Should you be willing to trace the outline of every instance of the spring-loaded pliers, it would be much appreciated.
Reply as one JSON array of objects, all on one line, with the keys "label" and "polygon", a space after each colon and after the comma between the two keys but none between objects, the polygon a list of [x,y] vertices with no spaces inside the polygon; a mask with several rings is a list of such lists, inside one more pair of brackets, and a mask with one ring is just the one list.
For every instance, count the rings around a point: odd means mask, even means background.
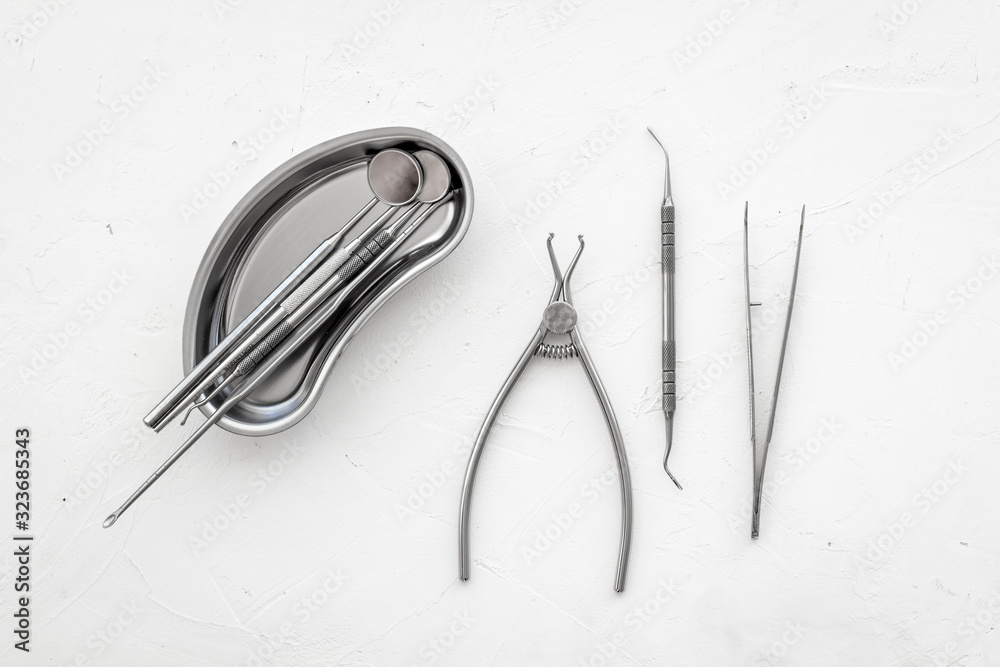
[{"label": "spring-loaded pliers", "polygon": [[[550,234],[546,243],[555,278],[555,285],[536,332],[495,399],[479,431],[472,449],[463,485],[459,516],[459,547],[460,575],[463,581],[469,579],[471,567],[469,548],[470,507],[475,477],[487,438],[508,396],[533,357],[562,359],[575,357],[580,359],[603,409],[603,414],[613,441],[620,486],[622,518],[615,590],[623,592],[630,546],[632,523],[632,493],[627,458],[619,426],[606,392],[577,328],[578,316],[572,301],[570,286],[570,278],[584,248],[583,235],[579,236],[579,246],[564,276],[560,270],[552,245],[554,234]],[[569,336],[571,342],[562,344],[545,344],[548,334]]]}]

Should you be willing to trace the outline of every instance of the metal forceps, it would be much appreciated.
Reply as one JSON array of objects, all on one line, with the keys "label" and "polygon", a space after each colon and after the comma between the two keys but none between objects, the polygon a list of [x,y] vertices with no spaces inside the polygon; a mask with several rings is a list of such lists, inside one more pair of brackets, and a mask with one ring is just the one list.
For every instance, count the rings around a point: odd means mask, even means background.
[{"label": "metal forceps", "polygon": [[[476,472],[490,431],[511,391],[534,356],[552,359],[580,358],[591,385],[601,404],[604,417],[613,441],[621,495],[622,519],[617,569],[614,588],[618,593],[623,591],[630,548],[632,525],[632,492],[627,458],[620,429],[606,392],[580,334],[576,327],[578,316],[572,301],[570,279],[584,248],[583,236],[579,235],[579,247],[569,265],[565,274],[561,273],[552,245],[554,234],[550,234],[546,243],[555,279],[555,285],[536,332],[495,399],[477,435],[470,457],[463,485],[459,516],[459,555],[461,580],[469,580],[471,568],[469,542],[471,501]],[[548,345],[545,340],[549,334],[570,336],[570,343]]]},{"label": "metal forceps", "polygon": [[804,224],[805,206],[802,207],[788,304],[773,393],[766,437],[762,448],[758,451],[756,433],[751,307],[762,305],[750,299],[749,256],[748,202],[744,214],[744,273],[749,382],[750,431],[753,456],[753,505],[751,531],[751,539],[757,539],[759,534],[760,514],[764,473],[769,446],[772,438],[781,378],[797,284]]}]

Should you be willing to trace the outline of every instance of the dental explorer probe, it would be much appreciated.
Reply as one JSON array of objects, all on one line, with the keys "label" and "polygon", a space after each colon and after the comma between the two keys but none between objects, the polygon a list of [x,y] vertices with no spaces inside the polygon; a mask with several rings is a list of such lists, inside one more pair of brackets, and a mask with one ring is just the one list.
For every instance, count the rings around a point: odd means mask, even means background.
[{"label": "dental explorer probe", "polygon": [[663,151],[665,160],[664,183],[664,193],[660,211],[661,223],[661,261],[663,312],[662,335],[662,407],[665,417],[666,441],[663,462],[664,470],[679,490],[683,488],[668,468],[668,459],[671,451],[673,438],[673,417],[676,405],[676,350],[674,334],[674,285],[675,263],[674,230],[675,211],[672,199],[668,152],[651,127],[646,127]]},{"label": "dental explorer probe", "polygon": [[[273,307],[277,304],[285,306],[301,303],[301,299],[291,297],[306,279],[315,285],[312,275],[321,264],[330,276],[330,264],[336,259],[346,260],[346,256],[342,251],[323,263],[350,229],[370,212],[379,201],[389,205],[391,211],[415,200],[423,185],[423,174],[420,161],[405,151],[391,148],[378,152],[370,161],[368,167],[368,180],[374,196],[342,229],[324,241],[274,290],[238,325],[203,358],[196,366],[143,420],[146,425],[158,432],[216,380],[220,369],[224,369],[264,336],[276,323]],[[264,320],[270,313],[271,319]]]},{"label": "dental explorer probe", "polygon": [[111,527],[132,504],[217,422],[230,410],[246,398],[289,356],[310,336],[314,334],[342,304],[353,286],[364,283],[369,277],[406,239],[416,228],[429,218],[442,206],[451,200],[454,195],[454,189],[428,208],[407,227],[382,246],[375,240],[371,241],[359,255],[368,252],[367,264],[351,281],[348,286],[322,305],[295,332],[293,337],[270,354],[270,348],[262,356],[264,363],[258,367],[253,375],[245,379],[219,407],[116,511],[107,517],[103,524],[104,529]]}]

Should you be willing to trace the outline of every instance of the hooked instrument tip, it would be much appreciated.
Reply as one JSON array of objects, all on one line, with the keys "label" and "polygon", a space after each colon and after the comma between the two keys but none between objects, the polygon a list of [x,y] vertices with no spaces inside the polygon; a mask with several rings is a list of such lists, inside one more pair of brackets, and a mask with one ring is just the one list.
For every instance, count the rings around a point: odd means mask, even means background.
[{"label": "hooked instrument tip", "polygon": [[672,424],[673,419],[669,417],[665,420],[666,428],[666,447],[664,455],[663,464],[664,471],[679,490],[683,490],[682,486],[670,471],[668,467],[668,460],[672,445],[672,435],[673,431]]},{"label": "hooked instrument tip", "polygon": [[669,155],[666,148],[657,136],[651,127],[647,125],[647,129],[659,145],[663,151],[665,158],[664,192],[663,198],[665,203],[666,202],[671,199],[671,189],[669,163]]}]

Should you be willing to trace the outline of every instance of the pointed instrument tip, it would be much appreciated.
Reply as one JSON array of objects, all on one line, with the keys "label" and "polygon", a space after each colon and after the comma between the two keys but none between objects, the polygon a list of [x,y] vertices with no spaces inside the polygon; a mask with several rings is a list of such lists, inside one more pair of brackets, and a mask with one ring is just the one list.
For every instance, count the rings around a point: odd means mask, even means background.
[{"label": "pointed instrument tip", "polygon": [[683,490],[682,486],[669,470],[665,461],[664,465],[664,469],[666,473],[671,480],[676,486],[679,490]]},{"label": "pointed instrument tip", "polygon": [[112,514],[107,517],[103,524],[104,529],[111,527],[117,521],[118,515],[116,514]]},{"label": "pointed instrument tip", "polygon": [[663,468],[665,472],[679,490],[683,490],[682,486],[670,471],[668,467],[668,460],[672,445],[672,434],[673,430],[672,425],[672,419],[669,415],[666,420],[666,446],[663,461]]},{"label": "pointed instrument tip", "polygon": [[659,145],[664,153],[665,159],[664,188],[664,198],[665,206],[667,201],[671,196],[670,172],[669,167],[669,155],[667,150],[663,143],[659,139],[651,127],[647,125],[647,129],[654,139]]},{"label": "pointed instrument tip", "polygon": [[801,210],[800,225],[800,230],[804,225],[804,220],[805,212],[806,208],[804,204],[803,205]]}]

